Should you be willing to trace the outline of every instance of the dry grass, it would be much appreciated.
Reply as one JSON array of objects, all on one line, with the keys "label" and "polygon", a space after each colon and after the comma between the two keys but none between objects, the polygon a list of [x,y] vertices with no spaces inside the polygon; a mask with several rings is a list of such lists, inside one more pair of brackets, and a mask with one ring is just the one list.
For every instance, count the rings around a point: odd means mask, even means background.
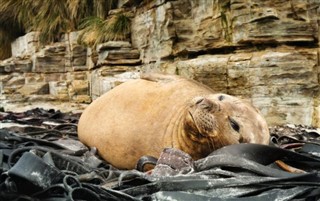
[{"label": "dry grass", "polygon": [[[27,32],[34,31],[40,31],[40,41],[43,44],[54,42],[60,38],[62,34],[77,30],[81,21],[89,16],[96,16],[105,19],[109,11],[117,0],[38,0],[0,0],[0,51],[7,51],[8,50],[7,46],[16,38]],[[4,52],[0,53],[0,55],[8,55]]]},{"label": "dry grass", "polygon": [[130,33],[130,18],[124,14],[119,14],[111,16],[108,20],[104,20],[98,17],[93,17],[85,19],[79,28],[83,28],[82,32],[80,35],[78,42],[85,45],[89,46],[94,47],[98,44],[108,41],[123,40],[127,40]]}]

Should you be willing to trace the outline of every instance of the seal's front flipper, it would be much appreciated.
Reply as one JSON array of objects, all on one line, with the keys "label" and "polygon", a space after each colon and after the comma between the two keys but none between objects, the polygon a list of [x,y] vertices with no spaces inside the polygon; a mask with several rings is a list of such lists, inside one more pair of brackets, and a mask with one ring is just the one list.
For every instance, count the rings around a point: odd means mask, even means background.
[{"label": "seal's front flipper", "polygon": [[154,82],[169,82],[179,79],[182,79],[175,75],[164,74],[158,73],[142,73],[140,76],[140,78],[146,80]]}]

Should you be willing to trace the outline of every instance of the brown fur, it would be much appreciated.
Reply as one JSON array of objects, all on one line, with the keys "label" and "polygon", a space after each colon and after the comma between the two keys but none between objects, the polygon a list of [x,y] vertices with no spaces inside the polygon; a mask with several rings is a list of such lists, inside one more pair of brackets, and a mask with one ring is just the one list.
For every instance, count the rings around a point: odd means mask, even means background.
[{"label": "brown fur", "polygon": [[182,150],[191,155],[195,160],[206,156],[214,150],[226,145],[244,142],[268,144],[269,138],[269,132],[266,122],[256,109],[250,104],[238,98],[223,94],[216,94],[209,88],[197,82],[176,76],[171,76],[152,74],[139,79],[127,82],[118,86],[91,103],[81,116],[78,127],[78,134],[81,141],[89,146],[97,148],[100,155],[114,166],[121,169],[133,169],[138,159],[144,155],[158,157],[162,150],[167,147],[174,147]]}]

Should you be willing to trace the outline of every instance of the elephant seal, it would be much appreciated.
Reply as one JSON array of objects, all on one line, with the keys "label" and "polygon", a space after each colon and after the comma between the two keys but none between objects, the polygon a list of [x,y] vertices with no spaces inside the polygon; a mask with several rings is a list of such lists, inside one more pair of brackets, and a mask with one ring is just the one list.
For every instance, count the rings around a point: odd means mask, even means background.
[{"label": "elephant seal", "polygon": [[158,158],[164,148],[177,148],[189,154],[195,160],[205,157],[213,151],[226,145],[242,143],[252,143],[269,144],[269,130],[266,122],[259,112],[248,102],[236,97],[215,92],[210,88],[195,81],[172,75],[152,74],[141,75],[141,79],[132,80],[121,84],[95,100],[86,108],[80,118],[78,126],[78,135],[80,140],[88,146],[97,148],[99,155],[112,165],[120,169],[133,169],[141,156],[148,155]]}]

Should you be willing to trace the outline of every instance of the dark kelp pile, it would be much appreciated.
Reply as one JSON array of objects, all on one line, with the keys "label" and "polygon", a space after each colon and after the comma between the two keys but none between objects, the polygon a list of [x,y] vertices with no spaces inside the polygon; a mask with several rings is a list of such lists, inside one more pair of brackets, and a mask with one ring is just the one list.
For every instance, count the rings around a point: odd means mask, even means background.
[{"label": "dark kelp pile", "polygon": [[[53,110],[44,110],[38,108],[21,113],[1,112],[0,117],[1,124],[0,135],[0,200],[97,200],[241,200],[318,200],[320,196],[320,135],[318,130],[310,127],[291,125],[270,128],[272,136],[269,146],[252,144],[243,144],[227,146],[214,152],[204,159],[193,161],[187,154],[175,149],[165,149],[161,155],[154,169],[148,172],[141,172],[137,170],[118,170],[100,159],[94,148],[89,149],[77,140],[77,122],[80,114],[63,113]],[[15,123],[21,126],[4,127],[9,123]]]}]

